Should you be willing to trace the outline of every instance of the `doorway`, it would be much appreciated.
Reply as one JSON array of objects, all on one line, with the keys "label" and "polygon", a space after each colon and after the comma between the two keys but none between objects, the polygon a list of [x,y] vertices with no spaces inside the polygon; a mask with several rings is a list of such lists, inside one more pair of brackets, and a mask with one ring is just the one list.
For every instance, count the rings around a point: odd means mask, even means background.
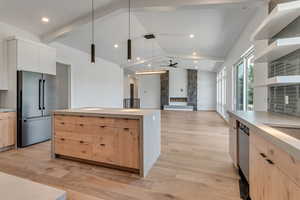
[{"label": "doorway", "polygon": [[57,104],[57,109],[69,109],[71,106],[71,97],[70,99],[71,93],[71,89],[70,85],[71,81],[71,66],[69,65],[64,64],[60,63],[57,63],[56,68],[57,76],[56,74],[57,86],[57,100],[56,98]]}]

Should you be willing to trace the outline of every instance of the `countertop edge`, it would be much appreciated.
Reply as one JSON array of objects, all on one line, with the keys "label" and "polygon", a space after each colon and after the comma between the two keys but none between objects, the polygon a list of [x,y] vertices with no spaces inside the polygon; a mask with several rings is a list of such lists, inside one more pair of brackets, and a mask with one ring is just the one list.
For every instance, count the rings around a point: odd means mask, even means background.
[{"label": "countertop edge", "polygon": [[150,116],[156,113],[160,112],[160,110],[155,110],[143,111],[143,113],[127,112],[122,113],[117,111],[113,111],[111,112],[108,110],[103,110],[103,112],[99,111],[99,112],[92,111],[78,110],[71,111],[73,110],[53,110],[51,113],[54,115],[68,115],[81,116],[100,117],[109,117],[126,118],[139,119],[144,117],[145,116]]},{"label": "countertop edge", "polygon": [[[279,124],[265,124],[261,122],[256,121],[247,119],[244,117],[233,111],[227,111],[229,115],[230,115],[253,127],[258,130],[258,133],[267,140],[278,147],[300,160],[300,140],[297,139],[271,127],[272,126],[278,126],[279,128]],[[297,126],[292,126],[289,128],[300,128]],[[284,127],[288,128],[285,124]]]},{"label": "countertop edge", "polygon": [[10,109],[0,108],[0,113],[7,113],[12,112],[16,112],[16,109]]}]

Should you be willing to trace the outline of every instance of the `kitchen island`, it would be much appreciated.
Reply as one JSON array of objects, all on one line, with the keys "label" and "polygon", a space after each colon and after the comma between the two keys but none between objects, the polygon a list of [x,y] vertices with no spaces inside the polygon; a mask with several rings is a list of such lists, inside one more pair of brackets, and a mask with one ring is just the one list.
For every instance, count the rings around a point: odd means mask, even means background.
[{"label": "kitchen island", "polygon": [[159,157],[161,149],[160,116],[160,110],[125,109],[91,108],[80,108],[78,109],[58,110],[53,112],[52,156],[62,158],[75,160],[129,171],[136,173],[143,177],[146,176]]}]

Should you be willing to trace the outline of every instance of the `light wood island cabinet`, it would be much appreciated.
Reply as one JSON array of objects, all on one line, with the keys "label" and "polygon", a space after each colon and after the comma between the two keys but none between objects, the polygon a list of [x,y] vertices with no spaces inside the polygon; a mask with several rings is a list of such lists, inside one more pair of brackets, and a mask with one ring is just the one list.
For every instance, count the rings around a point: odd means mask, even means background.
[{"label": "light wood island cabinet", "polygon": [[[135,113],[130,113],[130,115],[116,115],[114,110],[111,115],[107,114],[101,115],[102,112],[92,114],[77,110],[77,112],[55,112],[53,116],[53,154],[58,157],[77,159],[95,164],[103,165],[122,169],[138,173],[142,176],[146,175],[158,157],[160,152],[160,112],[148,112],[149,118],[145,115],[132,115]],[[152,126],[151,129],[145,129],[148,125]],[[148,138],[148,141],[144,140]],[[145,157],[147,155],[150,157]]]}]

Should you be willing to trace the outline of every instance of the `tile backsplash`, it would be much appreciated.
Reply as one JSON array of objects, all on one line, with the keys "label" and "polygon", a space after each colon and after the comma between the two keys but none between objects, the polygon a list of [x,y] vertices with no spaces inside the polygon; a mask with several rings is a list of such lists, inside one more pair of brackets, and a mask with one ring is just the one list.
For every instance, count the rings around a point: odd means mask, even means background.
[{"label": "tile backsplash", "polygon": [[[300,116],[300,84],[295,85],[279,86],[269,87],[269,102],[268,107],[269,111],[287,114],[296,116]],[[277,60],[270,63],[269,62],[268,73],[269,78],[279,76],[300,75],[300,49]],[[282,38],[296,37],[300,37],[300,17],[299,17],[291,23],[285,28],[272,38],[268,41],[271,43],[277,39]],[[279,3],[283,3],[288,2],[293,0],[271,0],[270,5],[270,11]]]}]

